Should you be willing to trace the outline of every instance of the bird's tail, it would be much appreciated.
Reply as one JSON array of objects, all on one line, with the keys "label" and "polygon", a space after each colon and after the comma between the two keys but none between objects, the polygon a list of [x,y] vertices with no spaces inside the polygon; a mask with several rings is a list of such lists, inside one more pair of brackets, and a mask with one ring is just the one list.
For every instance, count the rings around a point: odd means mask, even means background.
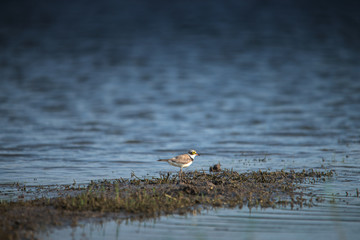
[{"label": "bird's tail", "polygon": [[169,160],[167,159],[160,159],[156,161],[162,161],[167,162]]}]

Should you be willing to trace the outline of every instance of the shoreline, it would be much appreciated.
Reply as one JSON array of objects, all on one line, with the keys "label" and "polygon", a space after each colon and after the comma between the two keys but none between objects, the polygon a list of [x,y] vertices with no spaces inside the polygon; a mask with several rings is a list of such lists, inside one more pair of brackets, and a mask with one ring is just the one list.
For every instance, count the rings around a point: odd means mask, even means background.
[{"label": "shoreline", "polygon": [[141,220],[160,217],[164,215],[181,214],[196,214],[206,209],[217,208],[253,207],[272,208],[288,206],[294,208],[310,207],[325,200],[321,197],[308,191],[303,184],[312,184],[325,181],[333,176],[334,171],[315,171],[311,169],[299,172],[291,171],[263,171],[239,173],[229,169],[224,169],[217,172],[193,171],[184,173],[181,183],[176,174],[162,174],[158,177],[146,178],[139,178],[133,175],[131,179],[117,179],[111,180],[93,181],[85,187],[80,189],[75,186],[57,189],[59,196],[51,198],[44,197],[31,200],[0,201],[0,219],[1,223],[0,236],[6,239],[36,239],[36,234],[40,231],[45,231],[54,227],[77,226],[78,222],[90,220],[119,219]]}]

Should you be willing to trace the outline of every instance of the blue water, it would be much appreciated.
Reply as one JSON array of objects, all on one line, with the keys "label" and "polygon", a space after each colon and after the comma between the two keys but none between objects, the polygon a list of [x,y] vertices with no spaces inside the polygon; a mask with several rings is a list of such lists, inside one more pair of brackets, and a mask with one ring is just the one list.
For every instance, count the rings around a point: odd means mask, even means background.
[{"label": "blue water", "polygon": [[[216,1],[206,2],[185,1],[174,3],[159,1],[109,1],[102,3],[89,1],[21,3],[5,3],[0,19],[0,193],[2,199],[17,199],[16,191],[10,185],[15,182],[27,185],[86,183],[94,179],[130,177],[132,171],[138,176],[158,176],[161,171],[178,171],[174,167],[155,161],[160,158],[168,158],[195,148],[201,155],[188,170],[208,169],[210,165],[220,162],[224,168],[232,168],[237,171],[324,168],[335,170],[337,174],[331,188],[317,187],[322,194],[337,194],[344,197],[346,192],[354,193],[360,182],[360,51],[359,17],[356,3],[343,4],[325,1],[311,2]],[[349,205],[357,208],[360,204],[356,197]]]},{"label": "blue water", "polygon": [[[121,239],[125,238],[160,239],[268,239],[327,239],[331,240],[340,239],[349,239],[359,233],[359,215],[351,212],[354,209],[334,208],[325,211],[321,208],[305,209],[301,211],[292,211],[281,209],[268,209],[266,210],[254,209],[250,212],[246,209],[223,209],[209,212],[205,215],[199,215],[187,217],[181,216],[162,217],[156,220],[142,222],[110,221],[101,224],[87,224],[74,229],[70,228],[66,228],[59,230],[55,230],[50,233],[39,235],[45,239],[61,239],[65,236],[72,236],[76,239]],[[345,211],[347,215],[346,217],[339,217]]]}]

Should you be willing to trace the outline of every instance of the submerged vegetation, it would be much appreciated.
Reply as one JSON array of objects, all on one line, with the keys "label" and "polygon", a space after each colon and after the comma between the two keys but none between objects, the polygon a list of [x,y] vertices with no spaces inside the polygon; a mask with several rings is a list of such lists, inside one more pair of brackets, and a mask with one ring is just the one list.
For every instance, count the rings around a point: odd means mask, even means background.
[{"label": "submerged vegetation", "polygon": [[156,178],[138,178],[133,174],[132,179],[120,179],[91,182],[86,188],[66,187],[61,189],[61,196],[50,198],[40,198],[32,200],[21,200],[14,202],[4,201],[0,203],[0,221],[1,225],[0,234],[1,239],[35,238],[36,232],[49,226],[70,225],[75,226],[78,220],[82,220],[92,217],[106,217],[140,219],[157,217],[168,214],[176,214],[197,213],[203,209],[217,207],[242,208],[242,206],[263,208],[281,206],[297,207],[310,206],[322,200],[321,198],[306,192],[303,183],[309,184],[325,180],[333,175],[333,171],[317,171],[311,170],[298,172],[292,171],[277,171],[271,172],[263,171],[240,173],[227,169],[223,170],[219,169],[208,174],[204,171],[196,171],[184,173],[180,182],[176,174],[162,174]]}]

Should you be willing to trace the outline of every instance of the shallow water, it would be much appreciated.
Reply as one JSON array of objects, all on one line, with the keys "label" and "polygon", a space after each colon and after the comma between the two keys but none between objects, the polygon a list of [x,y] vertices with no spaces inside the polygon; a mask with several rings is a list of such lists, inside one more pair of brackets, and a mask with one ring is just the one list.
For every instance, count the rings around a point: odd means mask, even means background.
[{"label": "shallow water", "polygon": [[[232,168],[237,171],[324,168],[335,170],[337,175],[327,187],[320,185],[313,189],[331,198],[333,193],[339,199],[351,193],[353,197],[360,182],[360,97],[359,16],[356,11],[358,5],[305,1],[292,3],[252,1],[236,1],[203,3],[189,2],[174,3],[137,1],[127,2],[110,1],[103,3],[80,1],[69,3],[51,3],[38,1],[35,5],[6,3],[2,11],[0,25],[0,163],[0,199],[17,199],[16,188],[10,185],[15,182],[27,185],[86,183],[94,179],[130,177],[132,172],[139,176],[158,176],[160,171],[178,171],[173,167],[155,160],[182,153],[193,147],[201,154],[189,169],[207,169],[210,165],[220,162],[224,168]],[[231,215],[242,216],[246,211],[221,210],[225,216],[218,224],[228,221]],[[359,216],[359,198],[352,198],[346,206]],[[189,218],[195,221],[212,221],[217,212]],[[295,216],[318,210],[284,211],[284,215]],[[182,217],[173,216],[165,221],[177,221],[191,228]],[[135,225],[121,225],[121,232],[128,234]],[[265,218],[273,211],[280,215],[282,210],[267,210],[258,214]],[[344,224],[344,231],[354,237],[351,225]],[[161,221],[153,224],[157,232],[162,228]],[[307,231],[296,234],[301,239]],[[315,219],[316,226],[324,223]],[[209,231],[216,232],[216,226]]]},{"label": "shallow water", "polygon": [[[358,209],[352,209],[334,206],[328,206],[297,211],[282,209],[253,209],[250,213],[248,209],[223,209],[215,211],[211,211],[206,214],[186,217],[182,216],[161,217],[161,219],[143,222],[110,221],[102,224],[86,224],[80,227],[74,229],[70,228],[66,228],[59,230],[55,230],[50,233],[39,235],[45,239],[60,239],[65,236],[77,239],[100,239],[105,237],[109,239],[137,238],[148,239],[243,239],[342,239],[348,239],[360,233],[359,226],[360,216],[352,212],[353,210],[358,211]],[[346,211],[347,217],[341,216]]]}]

